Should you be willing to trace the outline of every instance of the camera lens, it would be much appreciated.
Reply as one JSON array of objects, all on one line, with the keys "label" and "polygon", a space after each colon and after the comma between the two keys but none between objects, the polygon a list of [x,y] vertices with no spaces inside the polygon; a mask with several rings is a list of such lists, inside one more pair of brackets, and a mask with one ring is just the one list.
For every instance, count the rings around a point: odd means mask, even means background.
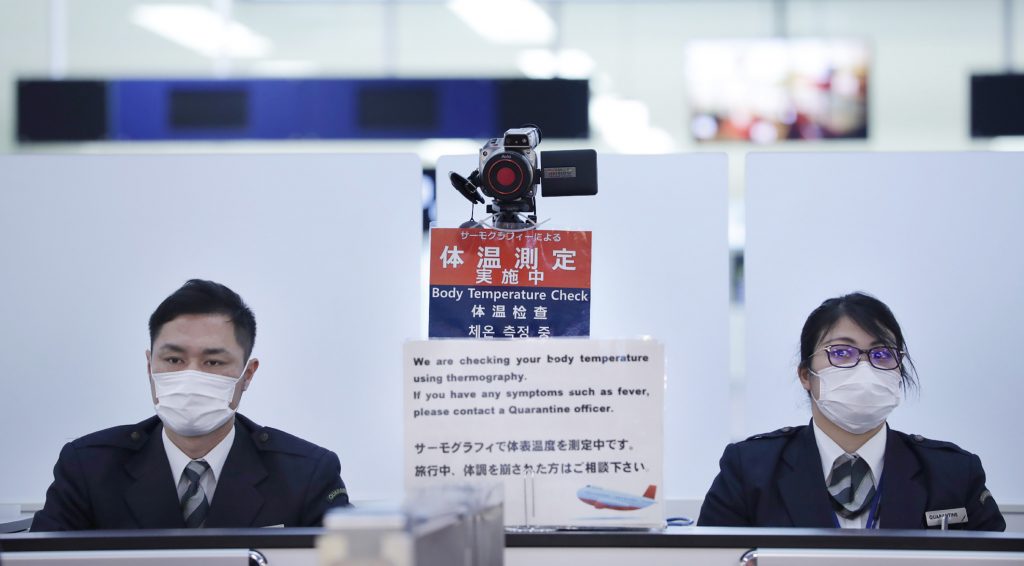
[{"label": "camera lens", "polygon": [[514,152],[505,152],[494,155],[485,163],[481,177],[484,191],[494,198],[505,201],[512,201],[528,195],[533,186],[533,172],[531,163],[522,155]]},{"label": "camera lens", "polygon": [[512,186],[516,181],[517,177],[512,167],[502,167],[498,168],[495,176],[498,183],[502,186]]}]

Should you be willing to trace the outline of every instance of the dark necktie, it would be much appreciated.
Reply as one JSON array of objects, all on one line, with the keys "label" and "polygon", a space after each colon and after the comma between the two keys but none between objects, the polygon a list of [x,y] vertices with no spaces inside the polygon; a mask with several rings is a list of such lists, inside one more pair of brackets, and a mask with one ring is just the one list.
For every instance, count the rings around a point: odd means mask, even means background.
[{"label": "dark necktie", "polygon": [[200,479],[204,473],[210,469],[209,464],[202,460],[193,460],[185,468],[182,475],[182,481],[186,483],[185,491],[181,496],[181,505],[186,527],[191,528],[198,528],[204,525],[209,508],[209,504],[205,492],[200,483]]},{"label": "dark necktie", "polygon": [[858,456],[844,453],[836,459],[828,480],[828,490],[831,496],[832,505],[837,514],[845,518],[853,518],[859,516],[871,503],[875,494],[875,488],[868,464]]}]

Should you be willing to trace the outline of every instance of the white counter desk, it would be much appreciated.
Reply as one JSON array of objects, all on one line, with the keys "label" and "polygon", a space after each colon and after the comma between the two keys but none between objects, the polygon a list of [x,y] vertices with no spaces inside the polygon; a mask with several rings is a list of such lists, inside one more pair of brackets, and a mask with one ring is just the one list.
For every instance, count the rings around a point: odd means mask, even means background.
[{"label": "white counter desk", "polygon": [[[763,529],[686,527],[654,532],[579,532],[519,533],[506,535],[505,563],[509,565],[586,564],[590,566],[633,564],[655,565],[666,564],[736,565],[750,549],[761,549],[766,555],[784,548],[807,554],[807,563],[827,559],[830,564],[844,564],[843,560],[857,560],[858,564],[968,564],[982,558],[985,564],[1024,564],[1024,533],[985,533],[954,531],[837,531],[830,529]],[[98,531],[63,533],[21,533],[0,535],[0,563],[15,563],[28,555],[21,553],[65,552],[71,564],[76,556],[85,557],[96,551],[256,549],[267,558],[269,566],[317,564],[316,539],[324,529],[305,528],[301,529],[229,529],[126,531]],[[760,566],[773,563],[765,556],[759,558]]]}]

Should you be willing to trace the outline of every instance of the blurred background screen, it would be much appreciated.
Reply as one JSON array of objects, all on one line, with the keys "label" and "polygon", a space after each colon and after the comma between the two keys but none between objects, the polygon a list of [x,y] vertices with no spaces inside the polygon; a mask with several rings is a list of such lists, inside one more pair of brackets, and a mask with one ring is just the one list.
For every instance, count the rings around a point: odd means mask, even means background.
[{"label": "blurred background screen", "polygon": [[248,122],[248,97],[246,91],[238,89],[208,90],[170,89],[170,124],[172,128],[178,129],[201,128],[244,128]]},{"label": "blurred background screen", "polygon": [[690,131],[696,141],[736,140],[770,143],[782,140],[812,140],[842,138],[867,138],[868,130],[867,90],[869,69],[869,49],[866,42],[856,40],[807,38],[803,39],[713,40],[691,41],[686,48],[686,86],[691,115]]},{"label": "blurred background screen", "polygon": [[971,137],[980,138],[1003,136],[1024,136],[1024,74],[997,74],[972,75],[970,97],[971,129]]}]

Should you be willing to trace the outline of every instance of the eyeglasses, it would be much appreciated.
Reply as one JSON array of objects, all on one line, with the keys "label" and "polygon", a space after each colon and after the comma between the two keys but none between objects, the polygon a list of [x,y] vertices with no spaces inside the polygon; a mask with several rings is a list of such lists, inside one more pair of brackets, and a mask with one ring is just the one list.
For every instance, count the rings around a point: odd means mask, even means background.
[{"label": "eyeglasses", "polygon": [[862,354],[867,354],[867,360],[874,368],[885,370],[893,370],[900,367],[900,359],[904,352],[885,346],[874,347],[869,350],[865,351],[853,346],[841,344],[825,346],[821,351],[825,351],[829,362],[832,366],[842,368],[852,368],[858,364]]}]

